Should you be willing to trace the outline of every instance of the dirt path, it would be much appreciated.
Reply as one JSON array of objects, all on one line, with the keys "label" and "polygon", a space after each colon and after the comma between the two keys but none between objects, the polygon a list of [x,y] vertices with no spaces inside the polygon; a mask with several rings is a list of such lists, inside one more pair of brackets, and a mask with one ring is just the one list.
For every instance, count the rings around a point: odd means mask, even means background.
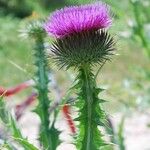
[{"label": "dirt path", "polygon": [[[134,114],[126,119],[125,123],[125,127],[124,132],[125,140],[126,150],[150,150],[150,128],[147,126],[150,122],[150,118],[147,117],[149,116],[139,113],[134,113]],[[39,119],[35,114],[31,113],[27,113],[21,118],[20,122],[20,126],[22,129],[23,134],[28,137],[31,142],[34,143],[38,146],[38,143],[36,139],[37,137],[38,129]],[[72,140],[70,136],[67,134],[70,132],[67,127],[67,125],[63,118],[64,117],[60,117],[56,125],[58,127],[62,130],[66,130],[60,136],[60,138],[68,142],[66,143],[64,143],[59,146],[58,150],[76,150],[74,146],[70,144],[66,144],[69,143],[72,141]],[[114,114],[112,118],[113,124],[117,127],[121,117],[120,116],[122,115],[118,114]]]}]

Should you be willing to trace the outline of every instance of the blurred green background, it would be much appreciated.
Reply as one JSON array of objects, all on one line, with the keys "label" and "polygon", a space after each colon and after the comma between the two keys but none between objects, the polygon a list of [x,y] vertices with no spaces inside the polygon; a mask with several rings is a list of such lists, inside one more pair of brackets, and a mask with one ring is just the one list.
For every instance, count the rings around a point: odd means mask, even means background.
[{"label": "blurred green background", "polygon": [[[149,66],[150,58],[148,54],[150,50],[149,46],[150,34],[150,0],[141,0],[136,1],[126,0],[102,0],[110,5],[112,10],[112,14],[114,17],[113,24],[110,31],[114,35],[117,45],[117,55],[113,57],[112,61],[107,63],[102,70],[98,78],[98,82],[101,87],[108,89],[103,96],[110,101],[106,106],[110,112],[113,111],[122,111],[122,105],[129,106],[133,108],[141,107],[141,106],[145,108],[150,101],[150,78],[149,73],[150,71]],[[25,39],[21,37],[20,31],[30,20],[38,18],[44,18],[48,16],[53,10],[66,6],[76,4],[81,4],[85,3],[92,2],[91,0],[80,0],[76,1],[72,0],[35,0],[37,1],[29,0],[0,0],[0,82],[0,86],[10,87],[32,78],[34,74],[33,61],[34,63],[33,50],[32,52],[33,42],[29,39]],[[53,67],[55,73],[59,81],[60,87],[68,87],[70,83],[66,77],[65,71],[59,71],[57,67]]]}]

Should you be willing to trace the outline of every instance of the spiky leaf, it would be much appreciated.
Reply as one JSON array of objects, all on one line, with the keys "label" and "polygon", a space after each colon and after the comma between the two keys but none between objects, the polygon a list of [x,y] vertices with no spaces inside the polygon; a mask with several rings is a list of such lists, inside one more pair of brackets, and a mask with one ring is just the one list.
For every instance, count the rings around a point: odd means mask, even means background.
[{"label": "spiky leaf", "polygon": [[30,143],[25,139],[15,138],[15,139],[19,144],[24,146],[26,149],[27,150],[40,150],[34,146],[34,145]]},{"label": "spiky leaf", "polygon": [[[13,117],[8,111],[6,108],[5,103],[2,99],[1,97],[0,99],[0,106],[1,104],[0,112],[0,116],[3,122],[11,133],[12,137],[16,139],[19,139],[25,141],[30,145],[33,145],[31,144],[23,137],[21,132],[18,126],[17,125],[16,121]],[[26,150],[30,149],[29,148],[29,146],[24,143],[20,143],[21,146]],[[12,148],[8,145],[7,146],[8,148]],[[3,115],[5,116],[2,116]]]}]

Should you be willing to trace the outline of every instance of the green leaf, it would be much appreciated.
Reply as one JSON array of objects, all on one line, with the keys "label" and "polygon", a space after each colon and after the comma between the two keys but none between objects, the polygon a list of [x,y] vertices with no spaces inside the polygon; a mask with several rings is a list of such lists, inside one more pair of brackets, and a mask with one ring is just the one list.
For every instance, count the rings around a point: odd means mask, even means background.
[{"label": "green leaf", "polygon": [[18,138],[23,138],[23,137],[19,128],[17,127],[16,122],[12,116],[10,114],[10,123],[9,121],[11,131],[13,136],[13,137]]},{"label": "green leaf", "polygon": [[16,122],[14,118],[12,116],[7,110],[5,105],[5,101],[3,101],[2,97],[0,100],[0,117],[3,122],[6,126],[11,132],[14,137],[18,138],[22,138],[21,132],[20,131],[16,124]]},{"label": "green leaf", "polygon": [[25,139],[18,138],[14,138],[18,143],[24,147],[25,147],[25,150],[40,150],[32,144],[30,143]]},{"label": "green leaf", "polygon": [[61,142],[59,138],[59,136],[61,132],[59,132],[54,126],[54,122],[52,126],[51,125],[50,131],[52,138],[52,145],[51,146],[52,150],[58,149],[57,148],[57,147]]},{"label": "green leaf", "polygon": [[125,116],[123,116],[119,125],[118,134],[118,143],[120,150],[125,150],[126,148],[125,147],[124,140],[123,131],[124,133],[124,128]]},{"label": "green leaf", "polygon": [[[1,105],[0,110],[0,115],[1,119],[6,126],[9,130],[11,133],[13,137],[13,138],[22,140],[22,144],[21,142],[22,147],[26,150],[29,150],[29,145],[32,145],[30,144],[29,143],[25,138],[24,140],[24,138],[21,133],[21,132],[16,123],[16,121],[13,117],[8,111],[6,108],[5,103],[6,102],[1,99],[3,98],[0,98],[0,107]],[[10,145],[7,145],[8,148],[11,149]],[[24,142],[28,143],[29,144],[28,145],[24,143]],[[35,150],[37,150],[36,148]]]},{"label": "green leaf", "polygon": [[0,96],[0,118],[4,124],[8,125],[9,123],[9,114],[6,108],[5,102],[2,96]]}]

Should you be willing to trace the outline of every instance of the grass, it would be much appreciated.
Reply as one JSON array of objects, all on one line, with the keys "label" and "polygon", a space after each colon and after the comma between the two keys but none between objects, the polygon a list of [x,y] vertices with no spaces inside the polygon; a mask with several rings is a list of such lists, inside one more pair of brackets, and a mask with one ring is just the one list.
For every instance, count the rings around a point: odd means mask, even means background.
[{"label": "grass", "polygon": [[29,78],[27,74],[24,71],[22,71],[27,69],[29,72],[29,73],[33,71],[29,69],[32,64],[32,57],[31,44],[29,41],[21,39],[19,36],[20,22],[20,20],[8,16],[6,17],[1,17],[0,20],[0,26],[1,30],[0,37],[1,40],[0,45],[0,66],[1,70],[0,71],[1,85],[8,86],[12,86],[10,85],[16,84],[25,80],[28,80]]}]

